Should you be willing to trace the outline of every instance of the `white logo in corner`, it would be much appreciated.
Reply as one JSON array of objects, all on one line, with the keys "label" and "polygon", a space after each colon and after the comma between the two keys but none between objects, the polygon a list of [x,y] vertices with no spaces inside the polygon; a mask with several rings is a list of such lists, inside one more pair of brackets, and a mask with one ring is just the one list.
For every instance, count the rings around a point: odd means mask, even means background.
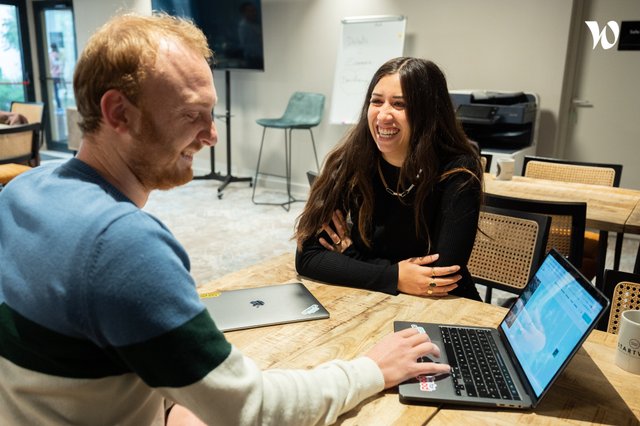
[{"label": "white logo in corner", "polygon": [[[613,47],[617,42],[619,37],[620,31],[619,24],[615,21],[610,21],[603,28],[601,32],[597,21],[585,21],[585,23],[591,31],[593,42],[593,51],[597,46],[599,42],[603,49],[607,50]],[[613,44],[609,42],[606,31],[607,27],[611,30],[614,36]]]},{"label": "white logo in corner", "polygon": [[303,316],[304,315],[309,315],[319,311],[320,307],[316,304],[314,304],[302,311]]}]

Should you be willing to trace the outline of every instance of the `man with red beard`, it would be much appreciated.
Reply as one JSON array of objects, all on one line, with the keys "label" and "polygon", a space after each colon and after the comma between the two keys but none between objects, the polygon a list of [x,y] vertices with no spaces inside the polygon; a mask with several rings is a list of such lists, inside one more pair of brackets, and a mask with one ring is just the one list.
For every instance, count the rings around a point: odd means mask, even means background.
[{"label": "man with red beard", "polygon": [[423,334],[411,329],[387,336],[364,355],[351,361],[334,360],[311,370],[261,370],[225,339],[200,301],[185,250],[159,220],[141,210],[153,189],[167,189],[191,181],[193,156],[204,147],[215,145],[217,136],[212,114],[217,97],[208,61],[212,56],[203,33],[189,22],[164,15],[149,17],[125,15],[112,19],[89,40],[75,70],[74,87],[83,138],[77,157],[60,166],[38,167],[16,178],[0,195],[0,424],[115,424],[148,425],[186,421],[236,425],[251,424],[297,425],[334,423],[338,416],[377,392],[415,376],[450,371],[447,365],[416,362],[421,355],[439,356],[439,349]]}]

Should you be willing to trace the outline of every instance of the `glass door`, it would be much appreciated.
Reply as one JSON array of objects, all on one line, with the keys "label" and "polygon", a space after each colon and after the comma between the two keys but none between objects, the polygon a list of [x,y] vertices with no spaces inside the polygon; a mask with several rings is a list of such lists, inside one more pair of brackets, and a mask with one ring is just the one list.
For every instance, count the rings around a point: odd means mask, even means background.
[{"label": "glass door", "polygon": [[46,104],[47,117],[45,124],[47,131],[47,145],[49,150],[67,151],[67,129],[66,108],[75,106],[72,82],[74,68],[77,60],[75,30],[72,6],[70,1],[41,1],[33,3],[38,51],[38,58],[43,102]]},{"label": "glass door", "polygon": [[31,58],[28,40],[28,34],[26,12],[26,5],[24,0],[0,0],[0,110],[8,111],[12,101],[35,100],[35,93],[32,78]]}]

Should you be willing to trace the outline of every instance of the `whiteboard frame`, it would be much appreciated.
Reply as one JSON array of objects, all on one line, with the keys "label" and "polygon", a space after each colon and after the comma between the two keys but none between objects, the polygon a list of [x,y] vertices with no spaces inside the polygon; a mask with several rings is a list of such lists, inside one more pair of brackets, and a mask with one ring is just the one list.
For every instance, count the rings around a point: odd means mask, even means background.
[{"label": "whiteboard frame", "polygon": [[368,16],[362,16],[346,17],[341,20],[342,23],[357,23],[376,22],[380,22],[397,21],[406,20],[406,17],[402,15],[372,15]]},{"label": "whiteboard frame", "polygon": [[[370,15],[368,16],[354,16],[341,19],[342,27],[337,56],[331,100],[330,123],[335,124],[350,125],[356,123],[359,118],[362,105],[371,78],[374,74],[376,69],[389,59],[403,55],[406,36],[406,25],[407,17],[403,15]],[[349,60],[354,53],[350,48],[345,49],[345,34],[349,34],[348,24],[386,24],[398,21],[402,29],[395,32],[395,38],[387,45],[383,40],[382,48],[371,55],[371,46],[379,46],[368,42],[364,46],[370,52],[356,57],[360,61],[367,59],[363,63],[354,67],[349,64]],[[376,32],[370,35],[375,43],[388,38],[390,34]]]}]

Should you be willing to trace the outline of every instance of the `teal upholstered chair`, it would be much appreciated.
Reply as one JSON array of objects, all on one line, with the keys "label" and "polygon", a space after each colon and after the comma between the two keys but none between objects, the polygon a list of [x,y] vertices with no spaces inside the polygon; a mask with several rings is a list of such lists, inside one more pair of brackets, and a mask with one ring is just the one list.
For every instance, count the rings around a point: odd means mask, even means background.
[{"label": "teal upholstered chair", "polygon": [[[286,109],[282,117],[278,118],[262,118],[255,121],[263,127],[263,131],[254,181],[252,199],[255,204],[279,205],[288,211],[291,203],[302,200],[295,199],[291,194],[291,156],[292,134],[293,130],[309,130],[317,168],[319,169],[319,163],[312,128],[317,126],[321,122],[323,115],[325,96],[317,93],[295,92],[290,98]],[[260,166],[265,137],[266,132],[268,128],[284,129],[285,157],[285,176],[266,173],[260,171]],[[286,178],[287,200],[283,202],[260,202],[255,200],[255,191],[258,184],[258,175],[268,175],[282,177]]]}]

